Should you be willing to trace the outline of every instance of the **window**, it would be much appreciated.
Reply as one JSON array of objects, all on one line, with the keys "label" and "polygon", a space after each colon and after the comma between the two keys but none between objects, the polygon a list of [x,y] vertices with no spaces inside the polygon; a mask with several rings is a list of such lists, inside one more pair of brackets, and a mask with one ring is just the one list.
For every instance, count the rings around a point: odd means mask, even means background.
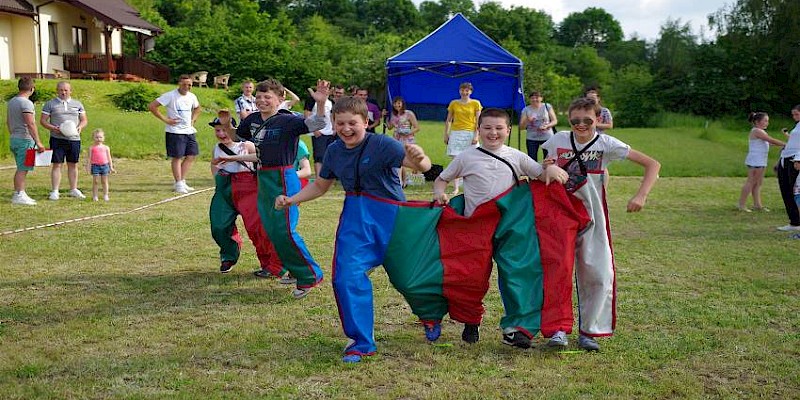
[{"label": "window", "polygon": [[58,55],[59,51],[58,42],[58,33],[57,24],[52,22],[48,22],[49,42],[49,54],[54,55]]},{"label": "window", "polygon": [[88,32],[86,28],[78,27],[73,27],[72,29],[73,49],[76,54],[89,52],[88,39]]}]

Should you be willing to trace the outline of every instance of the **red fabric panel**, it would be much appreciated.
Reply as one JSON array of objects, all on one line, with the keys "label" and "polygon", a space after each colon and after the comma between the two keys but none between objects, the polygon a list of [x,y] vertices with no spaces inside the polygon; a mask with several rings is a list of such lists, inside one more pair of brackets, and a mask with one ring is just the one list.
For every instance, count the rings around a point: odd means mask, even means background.
[{"label": "red fabric panel", "polygon": [[539,240],[540,253],[543,270],[543,288],[544,296],[541,317],[541,332],[544,337],[549,337],[560,330],[571,334],[573,323],[573,307],[572,302],[573,280],[573,271],[575,259],[575,245],[578,232],[589,224],[590,219],[581,201],[572,194],[568,194],[560,183],[552,183],[548,186],[539,181],[531,181],[534,202],[536,227]]},{"label": "red fabric panel", "polygon": [[234,206],[240,214],[249,237],[255,248],[261,267],[276,276],[280,276],[283,266],[272,243],[268,237],[261,222],[257,206],[257,196],[258,184],[256,175],[249,172],[244,172],[231,175],[231,190]]},{"label": "red fabric panel", "polygon": [[442,294],[448,301],[448,312],[451,318],[462,323],[480,324],[484,312],[483,299],[488,290],[492,264],[492,238],[501,216],[494,200],[479,206],[470,218],[459,215],[451,206],[445,208],[437,225],[440,246],[441,260],[444,270]]}]

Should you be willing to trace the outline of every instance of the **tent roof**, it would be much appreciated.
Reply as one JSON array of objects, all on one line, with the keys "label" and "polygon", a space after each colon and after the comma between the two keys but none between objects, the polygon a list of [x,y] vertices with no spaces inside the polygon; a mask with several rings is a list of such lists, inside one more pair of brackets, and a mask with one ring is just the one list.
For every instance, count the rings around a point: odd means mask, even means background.
[{"label": "tent roof", "polygon": [[387,60],[387,64],[401,64],[406,63],[419,64],[441,62],[457,63],[498,64],[522,65],[521,60],[500,46],[468,20],[462,14],[458,13],[438,28],[409,48]]}]

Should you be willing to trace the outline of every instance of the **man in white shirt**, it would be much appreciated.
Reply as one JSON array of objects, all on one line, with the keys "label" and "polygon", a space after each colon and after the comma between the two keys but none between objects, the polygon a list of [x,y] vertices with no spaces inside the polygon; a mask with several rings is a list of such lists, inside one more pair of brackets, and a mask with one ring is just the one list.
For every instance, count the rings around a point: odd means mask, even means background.
[{"label": "man in white shirt", "polygon": [[[179,77],[178,88],[163,94],[155,100],[149,104],[149,109],[154,116],[166,124],[166,152],[171,161],[171,167],[174,180],[174,191],[183,194],[188,193],[194,189],[187,184],[185,179],[192,164],[199,152],[198,146],[195,135],[196,131],[194,124],[201,112],[199,101],[195,95],[190,92],[192,85],[192,80],[190,76],[184,74]],[[166,118],[159,110],[159,106],[165,106],[167,113]]]}]

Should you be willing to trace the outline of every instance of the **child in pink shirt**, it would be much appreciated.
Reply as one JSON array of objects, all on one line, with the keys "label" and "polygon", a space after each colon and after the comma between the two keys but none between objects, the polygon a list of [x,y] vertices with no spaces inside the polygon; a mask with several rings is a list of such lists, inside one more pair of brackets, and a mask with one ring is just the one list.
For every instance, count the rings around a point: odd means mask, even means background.
[{"label": "child in pink shirt", "polygon": [[92,134],[94,143],[89,149],[88,153],[86,169],[93,177],[93,181],[92,192],[94,201],[98,201],[98,180],[102,183],[104,196],[103,197],[105,201],[109,201],[109,187],[108,176],[109,172],[116,172],[114,168],[109,146],[104,145],[104,131],[101,129],[95,129]]}]

